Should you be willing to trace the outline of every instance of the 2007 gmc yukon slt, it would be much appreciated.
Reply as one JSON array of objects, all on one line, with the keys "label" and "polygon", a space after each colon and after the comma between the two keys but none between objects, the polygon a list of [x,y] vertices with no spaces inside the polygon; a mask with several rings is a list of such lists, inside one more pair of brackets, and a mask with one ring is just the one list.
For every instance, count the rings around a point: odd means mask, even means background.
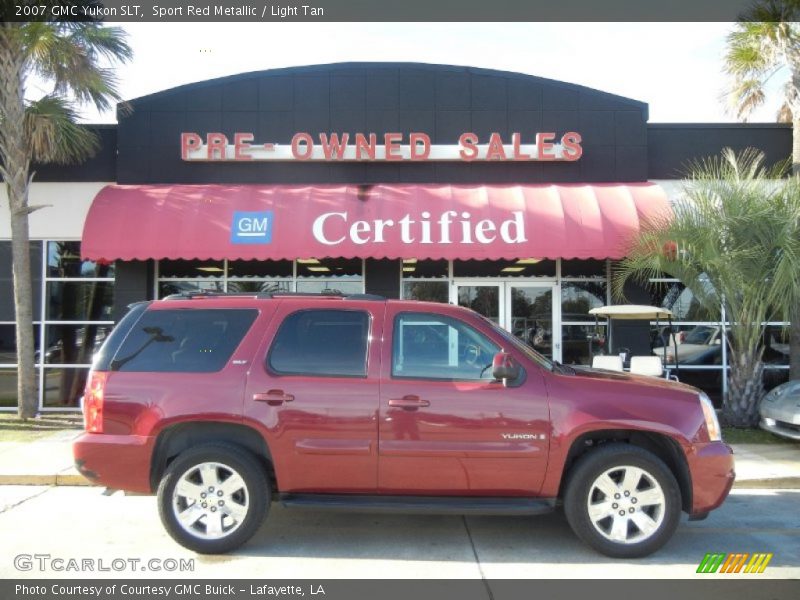
[{"label": "2007 gmc yukon slt", "polygon": [[675,531],[682,510],[697,520],[724,502],[734,480],[732,451],[723,441],[710,400],[697,389],[661,379],[570,367],[551,362],[475,312],[451,305],[389,300],[370,296],[330,297],[274,295],[179,297],[134,305],[97,354],[84,397],[86,431],[74,444],[75,463],[88,479],[111,488],[157,494],[162,522],[176,541],[201,553],[226,552],[246,542],[259,528],[273,500],[290,505],[533,515],[562,505],[575,534],[598,551],[616,557],[641,557],[661,547]]}]

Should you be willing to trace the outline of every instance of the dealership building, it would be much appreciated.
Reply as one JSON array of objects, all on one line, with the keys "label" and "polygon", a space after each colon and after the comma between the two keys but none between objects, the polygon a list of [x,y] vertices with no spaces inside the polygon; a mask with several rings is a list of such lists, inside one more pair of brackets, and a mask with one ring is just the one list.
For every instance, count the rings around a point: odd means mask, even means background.
[{"label": "dealership building", "polygon": [[[342,292],[457,303],[482,313],[553,359],[569,364],[589,364],[608,339],[603,323],[597,331],[589,310],[612,302],[608,277],[643,223],[664,216],[681,192],[681,178],[692,159],[718,155],[723,148],[758,147],[772,164],[791,155],[791,127],[777,124],[649,124],[648,104],[576,85],[526,75],[466,67],[396,63],[350,63],[269,70],[189,84],[130,101],[115,125],[93,127],[102,143],[97,155],[79,166],[36,165],[29,204],[41,207],[30,216],[40,406],[45,410],[76,409],[94,350],[132,302],[183,292]],[[664,278],[628,290],[627,301],[666,307],[698,351],[680,362],[681,380],[700,385],[718,402],[726,388],[727,357],[723,324],[711,318],[679,281]],[[0,410],[13,410],[17,396],[9,220],[1,219],[0,232]],[[788,342],[779,322],[768,330],[765,383],[770,387],[788,377]],[[614,330],[614,346],[646,354],[663,339],[655,324],[644,323]]]}]

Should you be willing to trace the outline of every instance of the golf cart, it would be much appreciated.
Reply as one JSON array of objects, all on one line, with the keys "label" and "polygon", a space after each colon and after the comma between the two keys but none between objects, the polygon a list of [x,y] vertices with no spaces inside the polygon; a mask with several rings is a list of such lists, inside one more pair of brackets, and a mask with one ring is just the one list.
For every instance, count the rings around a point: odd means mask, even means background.
[{"label": "golf cart", "polygon": [[[656,330],[661,331],[660,321],[667,319],[669,335],[667,339],[671,338],[675,349],[674,356],[677,356],[677,340],[673,330],[672,321],[672,312],[664,308],[641,305],[611,305],[592,309],[588,312],[595,317],[595,326],[599,325],[598,321],[601,316],[607,319],[607,337],[608,341],[605,346],[606,354],[593,356],[592,368],[622,371],[629,351],[623,348],[618,348],[614,353],[611,320],[637,320],[656,321]],[[675,374],[665,367],[667,360],[667,342],[663,346],[663,355],[630,356],[629,371],[636,374],[664,377],[668,379],[678,380],[678,363],[675,364]]]}]

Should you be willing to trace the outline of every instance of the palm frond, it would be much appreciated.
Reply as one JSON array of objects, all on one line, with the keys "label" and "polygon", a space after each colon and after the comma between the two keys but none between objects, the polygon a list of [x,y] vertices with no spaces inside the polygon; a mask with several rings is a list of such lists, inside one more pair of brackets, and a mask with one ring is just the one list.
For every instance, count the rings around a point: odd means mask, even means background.
[{"label": "palm frond", "polygon": [[24,129],[33,161],[42,162],[52,162],[66,164],[82,161],[94,155],[100,145],[98,139],[92,132],[76,123],[77,114],[72,106],[62,97],[55,95],[49,95],[30,103],[26,108]]}]

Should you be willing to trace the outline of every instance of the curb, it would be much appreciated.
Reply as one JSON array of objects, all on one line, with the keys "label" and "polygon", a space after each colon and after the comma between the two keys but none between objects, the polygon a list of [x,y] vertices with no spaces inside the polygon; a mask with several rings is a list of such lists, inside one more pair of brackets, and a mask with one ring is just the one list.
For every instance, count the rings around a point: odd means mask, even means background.
[{"label": "curb", "polygon": [[734,482],[733,489],[800,489],[800,477],[775,477],[777,478],[737,480]]},{"label": "curb", "polygon": [[43,486],[90,486],[94,485],[80,474],[65,472],[66,473],[29,475],[21,474],[0,474],[0,485],[20,485]]}]

